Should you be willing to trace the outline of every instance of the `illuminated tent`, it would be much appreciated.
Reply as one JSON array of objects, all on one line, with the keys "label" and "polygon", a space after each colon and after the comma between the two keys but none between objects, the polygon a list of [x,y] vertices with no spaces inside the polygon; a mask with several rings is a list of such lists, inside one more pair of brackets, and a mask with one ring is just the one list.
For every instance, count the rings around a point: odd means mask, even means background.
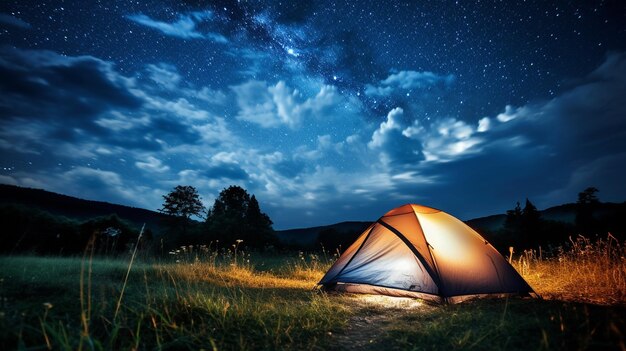
[{"label": "illuminated tent", "polygon": [[440,210],[413,204],[408,204],[389,211],[364,231],[358,238],[339,258],[319,283],[323,290],[421,298],[441,302],[459,302],[471,297],[517,295],[528,296],[535,293],[528,284],[492,245],[460,220]]}]

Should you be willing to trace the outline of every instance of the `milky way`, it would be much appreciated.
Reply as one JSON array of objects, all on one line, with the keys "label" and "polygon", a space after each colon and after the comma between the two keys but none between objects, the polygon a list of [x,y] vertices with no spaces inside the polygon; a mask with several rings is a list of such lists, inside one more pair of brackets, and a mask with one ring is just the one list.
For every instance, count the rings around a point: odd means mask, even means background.
[{"label": "milky way", "polygon": [[540,207],[574,201],[577,193],[589,185],[599,187],[602,201],[623,201],[626,197],[622,174],[626,171],[626,35],[626,5],[621,1],[571,2],[436,2],[428,5],[411,2],[304,2],[242,1],[188,2],[4,1],[0,6],[0,182],[49,190],[77,196],[158,210],[162,195],[178,184],[197,186],[207,206],[227,185],[238,184],[255,194],[278,228],[324,224],[345,220],[372,220],[389,209],[410,201],[441,208],[462,218],[502,212],[528,197]]}]

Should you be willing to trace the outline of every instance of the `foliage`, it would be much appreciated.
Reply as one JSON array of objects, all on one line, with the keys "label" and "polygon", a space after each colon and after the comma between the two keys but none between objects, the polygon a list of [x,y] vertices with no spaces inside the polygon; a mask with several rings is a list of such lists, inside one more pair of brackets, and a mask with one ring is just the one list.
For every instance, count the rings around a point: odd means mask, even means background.
[{"label": "foliage", "polygon": [[245,189],[238,186],[230,186],[220,192],[212,207],[208,212],[206,223],[206,229],[211,239],[215,242],[233,242],[236,240],[242,240],[244,246],[260,248],[277,245],[277,239],[272,228],[272,222],[266,214],[262,212],[258,203],[254,195],[250,196]]},{"label": "foliage", "polygon": [[554,298],[562,300],[583,301],[601,304],[622,303],[626,302],[626,243],[622,243],[609,233],[604,239],[596,237],[594,240],[580,235],[575,238],[570,238],[568,242],[549,251],[525,250],[514,263],[516,268],[533,287],[539,287],[539,293],[548,298]]},{"label": "foliage", "polygon": [[204,207],[197,189],[192,186],[187,186],[177,185],[171,192],[166,195],[163,195],[164,201],[163,206],[160,210],[161,212],[174,217],[181,217],[188,221],[192,215],[198,216],[203,213]]},{"label": "foliage", "polygon": [[507,231],[513,232],[517,234],[521,225],[522,215],[522,210],[519,202],[517,202],[515,208],[511,210],[507,210],[505,222],[504,227]]},{"label": "foliage", "polygon": [[167,235],[164,239],[166,246],[171,247],[177,245],[183,242],[188,242],[190,237],[195,237],[197,233],[197,226],[195,222],[191,220],[191,216],[199,216],[206,211],[201,201],[201,198],[196,188],[189,186],[178,185],[171,191],[167,194],[163,195],[164,201],[162,207],[159,211],[167,215],[161,221],[161,225]]},{"label": "foliage", "polygon": [[537,208],[533,205],[529,199],[526,199],[525,205],[522,211],[522,219],[520,224],[523,235],[524,247],[530,247],[537,243],[542,239],[540,235],[541,235],[542,223],[541,215]]},{"label": "foliage", "polygon": [[[99,217],[86,221],[79,226],[79,230],[82,238],[90,239],[93,235],[94,241],[94,251],[98,254],[108,254],[128,251],[132,245],[136,242],[139,232],[121,219],[116,215],[112,215],[105,217]],[[77,252],[81,251],[87,246],[87,241],[83,239],[77,248]],[[150,239],[147,235],[141,244],[145,244],[145,241]]]},{"label": "foliage", "polygon": [[592,233],[601,230],[599,221],[594,218],[594,214],[600,202],[596,194],[600,191],[594,187],[589,187],[578,194],[578,200],[576,204],[576,226],[579,232],[585,234],[598,234],[596,233]]},{"label": "foliage", "polygon": [[[17,205],[1,205],[0,210],[0,220],[3,224],[3,234],[0,238],[0,252],[7,253],[29,252],[39,254],[46,254],[69,255],[81,253],[90,239],[95,238],[95,252],[99,254],[115,254],[124,252],[128,243],[137,237],[138,231],[115,215],[98,217],[82,222],[72,220],[33,208]],[[144,244],[152,238],[148,233],[145,238]]]},{"label": "foliage", "polygon": [[75,252],[77,241],[79,238],[78,223],[62,217],[52,215],[46,212],[34,208],[18,205],[0,205],[0,220],[3,224],[3,232],[0,238],[0,252],[5,253],[31,252],[41,254],[59,254]]},{"label": "foliage", "polygon": [[[518,201],[515,208],[506,212],[506,217],[504,227],[502,232],[506,238],[506,243],[515,247],[528,248],[539,245],[562,241],[565,234],[562,230],[566,229],[555,222],[543,220],[541,214],[528,198],[523,209]],[[503,248],[499,248],[504,252]]]}]

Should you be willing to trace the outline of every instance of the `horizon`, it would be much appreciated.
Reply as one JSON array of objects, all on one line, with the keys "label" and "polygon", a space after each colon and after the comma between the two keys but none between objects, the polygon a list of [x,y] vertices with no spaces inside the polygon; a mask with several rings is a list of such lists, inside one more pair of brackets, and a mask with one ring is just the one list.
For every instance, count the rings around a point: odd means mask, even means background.
[{"label": "horizon", "polygon": [[[57,195],[66,196],[83,201],[96,202],[116,206],[123,206],[141,210],[145,210],[160,213],[160,210],[153,210],[141,207],[137,207],[116,203],[109,202],[96,199],[83,198],[49,191],[49,190],[39,188],[21,187],[18,188],[39,191],[43,191]],[[384,213],[373,219],[345,219],[330,223],[324,223],[311,226],[301,227],[277,228],[273,229],[277,231],[284,231],[306,229],[317,227],[331,226],[342,223],[353,222],[374,222],[384,214]],[[506,213],[498,213],[484,214],[470,218],[458,218],[465,222],[496,216],[506,216]],[[576,202],[567,202],[558,204],[542,208],[537,208],[538,212],[542,212],[557,207],[569,205],[576,205]],[[601,204],[617,204],[626,203],[626,200],[612,202],[600,201]],[[192,216],[192,219],[200,222],[206,219],[205,218],[194,216]],[[397,205],[400,207],[409,203]],[[2,184],[12,186],[14,185]],[[520,201],[520,207],[522,204]],[[444,212],[448,211],[442,210]],[[451,212],[450,214],[454,216]]]},{"label": "horizon", "polygon": [[602,202],[622,202],[626,197],[623,176],[626,171],[626,39],[626,3],[544,4],[465,4],[454,1],[431,4],[396,3],[389,5],[365,2],[336,3],[326,2],[281,4],[268,1],[245,3],[234,1],[198,5],[164,1],[150,4],[124,3],[109,6],[92,2],[30,4],[17,1],[0,3],[0,183],[41,189],[74,197],[154,210],[161,207],[164,195],[177,185],[194,185],[209,208],[222,189],[237,184],[256,196],[262,209],[281,231],[379,217],[389,210],[406,203],[417,203],[440,209],[464,220],[502,213],[528,198],[540,209],[576,201],[577,194],[589,186],[597,187]]}]

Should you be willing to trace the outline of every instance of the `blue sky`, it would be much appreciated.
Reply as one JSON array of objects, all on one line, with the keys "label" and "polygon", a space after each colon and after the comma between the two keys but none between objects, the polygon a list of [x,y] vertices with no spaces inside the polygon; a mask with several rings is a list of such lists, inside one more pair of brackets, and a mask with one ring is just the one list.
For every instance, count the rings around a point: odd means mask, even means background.
[{"label": "blue sky", "polygon": [[0,182],[151,209],[161,208],[162,196],[178,184],[196,186],[209,207],[221,189],[237,184],[254,193],[278,229],[326,224],[347,220],[373,220],[391,208],[410,202],[440,208],[463,219],[503,212],[528,196],[539,208],[575,201],[577,193],[589,185],[599,187],[602,201],[624,201],[626,194],[622,176],[626,170],[626,6],[620,1],[580,2],[471,3],[448,1],[425,4],[410,2],[298,2],[238,1],[192,2],[128,2],[66,1],[40,2],[4,1],[0,7]]}]

